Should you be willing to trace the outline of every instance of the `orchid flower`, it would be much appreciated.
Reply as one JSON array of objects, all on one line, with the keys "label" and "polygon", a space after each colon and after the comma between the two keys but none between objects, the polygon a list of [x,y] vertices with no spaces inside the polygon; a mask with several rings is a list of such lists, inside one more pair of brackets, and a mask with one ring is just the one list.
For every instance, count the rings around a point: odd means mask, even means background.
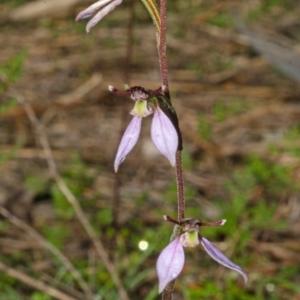
[{"label": "orchid flower", "polygon": [[[200,235],[199,232],[201,226],[221,226],[225,224],[226,220],[222,220],[215,222],[202,222],[196,219],[184,219],[180,224],[176,221],[167,216],[164,216],[165,220],[169,221],[176,224],[174,231],[175,238],[171,241],[169,245],[165,247],[159,256],[156,265],[159,281],[159,294],[163,291],[169,282],[170,282],[179,276],[183,268],[185,259],[183,247],[194,247],[201,243],[207,253],[220,264],[226,267],[236,271],[243,276],[245,283],[247,283],[248,279],[247,275],[242,269],[242,268],[232,262],[217,248],[209,241]],[[178,236],[178,230],[182,233]]]},{"label": "orchid flower", "polygon": [[159,88],[158,90],[154,91],[145,90],[144,88],[136,86],[131,88],[128,88],[124,91],[120,91],[112,86],[109,86],[109,90],[118,94],[128,96],[136,103],[131,113],[133,118],[124,133],[120,143],[118,149],[114,164],[115,173],[117,172],[120,164],[123,162],[126,157],[136,144],[140,134],[142,118],[146,117],[151,114],[153,110],[149,107],[148,102],[154,103],[155,107],[154,108],[154,115],[151,127],[151,137],[154,144],[157,148],[170,162],[172,166],[175,166],[176,160],[176,153],[178,145],[178,134],[173,124],[169,118],[160,107],[156,97],[161,92],[163,88]]},{"label": "orchid flower", "polygon": [[110,12],[115,9],[115,7],[121,4],[123,0],[99,0],[84,10],[79,13],[76,18],[76,21],[83,19],[89,18],[94,15],[94,17],[87,23],[86,27],[86,31],[89,32],[91,28],[97,24],[104,17]]}]

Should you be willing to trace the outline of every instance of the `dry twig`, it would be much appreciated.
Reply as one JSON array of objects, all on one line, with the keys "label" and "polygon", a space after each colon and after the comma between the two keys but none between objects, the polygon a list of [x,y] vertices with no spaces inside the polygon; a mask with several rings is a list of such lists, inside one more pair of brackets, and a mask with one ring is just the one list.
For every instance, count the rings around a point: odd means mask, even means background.
[{"label": "dry twig", "polygon": [[3,207],[0,207],[0,214],[10,221],[14,225],[24,231],[29,235],[38,241],[42,246],[48,250],[59,259],[66,269],[70,271],[70,272],[84,292],[88,300],[93,298],[93,294],[87,283],[83,279],[81,275],[71,262],[61,251],[46,240],[34,229],[28,225],[20,219],[13,215],[7,210]]},{"label": "dry twig", "polygon": [[76,300],[75,298],[68,295],[52,287],[47,285],[43,282],[39,280],[33,278],[24,273],[7,266],[2,262],[0,260],[0,271],[1,271],[14,278],[36,289],[46,293],[51,296],[57,299],[62,300]]}]

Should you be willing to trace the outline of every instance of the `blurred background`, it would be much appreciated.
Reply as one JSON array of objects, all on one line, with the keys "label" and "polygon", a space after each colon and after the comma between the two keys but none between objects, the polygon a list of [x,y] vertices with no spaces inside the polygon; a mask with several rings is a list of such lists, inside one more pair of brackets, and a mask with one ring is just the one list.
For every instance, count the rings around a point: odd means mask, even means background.
[{"label": "blurred background", "polygon": [[[160,78],[154,26],[140,0],[126,0],[86,35],[86,21],[75,22],[75,16],[93,2],[85,0],[52,1],[2,0],[0,6],[0,266],[0,300],[96,299],[127,299],[121,292],[125,290],[129,299],[159,299],[155,263],[160,252],[168,243],[173,226],[162,219],[164,213],[176,219],[176,190],[174,170],[155,148],[150,138],[151,117],[144,119],[140,140],[121,166],[116,176],[113,170],[113,162],[120,138],[131,118],[129,113],[134,104],[129,100],[108,92],[108,84],[122,90],[124,83],[155,89],[160,85]],[[251,300],[270,299],[283,300],[300,299],[300,122],[300,2],[295,0],[250,0],[244,1],[170,0],[168,4],[168,55],[172,101],[178,115],[183,137],[183,155],[186,202],[186,216],[208,221],[228,219],[224,227],[205,227],[200,232],[247,272],[250,281],[246,286],[236,273],[220,266],[199,247],[186,250],[186,261],[183,272],[176,281],[174,299]],[[107,267],[107,263],[121,278],[119,284]]]}]

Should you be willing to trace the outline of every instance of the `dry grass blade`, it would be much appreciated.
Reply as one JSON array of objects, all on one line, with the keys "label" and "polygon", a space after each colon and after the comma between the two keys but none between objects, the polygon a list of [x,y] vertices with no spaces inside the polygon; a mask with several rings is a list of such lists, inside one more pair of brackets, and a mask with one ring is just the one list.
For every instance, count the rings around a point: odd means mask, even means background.
[{"label": "dry grass blade", "polygon": [[79,285],[82,288],[88,300],[93,298],[93,294],[87,283],[83,279],[81,275],[67,257],[62,253],[54,246],[46,240],[37,232],[30,226],[12,214],[3,207],[0,207],[0,214],[10,221],[14,225],[24,231],[29,235],[38,241],[42,246],[48,250],[58,258],[61,262],[77,281]]},{"label": "dry grass blade", "polygon": [[43,127],[38,120],[34,111],[30,105],[18,94],[18,101],[23,105],[27,115],[34,128],[44,150],[50,173],[57,185],[60,190],[72,206],[79,221],[87,233],[91,240],[95,248],[97,253],[103,262],[105,266],[110,274],[118,290],[119,295],[121,300],[129,300],[126,290],[124,288],[120,278],[117,273],[116,268],[109,258],[108,254],[91,225],[80,206],[78,201],[62,179],[57,170],[56,164],[53,158],[52,151],[49,144],[47,136]]},{"label": "dry grass blade", "polygon": [[79,102],[83,99],[85,95],[98,86],[102,81],[102,75],[98,73],[96,73],[90,78],[85,82],[69,94],[63,96],[56,101],[55,102],[56,104],[66,106],[78,103]]},{"label": "dry grass blade", "polygon": [[1,271],[14,278],[36,289],[46,293],[52,297],[53,297],[60,300],[77,300],[77,299],[66,294],[52,287],[47,285],[43,282],[39,280],[33,278],[24,273],[7,266],[2,262],[0,260],[0,271]]},{"label": "dry grass blade", "polygon": [[78,3],[83,2],[82,0],[66,0],[62,1],[58,0],[53,0],[48,2],[43,0],[39,1],[36,1],[25,4],[17,8],[10,13],[9,16],[10,21],[17,22],[22,22],[30,20],[34,20],[38,18],[47,17],[52,15],[56,16],[60,14],[64,14]]}]

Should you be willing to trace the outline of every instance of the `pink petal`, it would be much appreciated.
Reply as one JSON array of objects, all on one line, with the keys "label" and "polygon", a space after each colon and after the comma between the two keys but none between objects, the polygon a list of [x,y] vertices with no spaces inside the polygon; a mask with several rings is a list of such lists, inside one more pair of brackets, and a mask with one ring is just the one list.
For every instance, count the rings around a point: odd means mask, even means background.
[{"label": "pink petal", "polygon": [[206,239],[202,237],[200,238],[201,242],[201,243],[208,254],[215,260],[219,263],[226,267],[236,271],[243,276],[246,284],[248,280],[248,276],[247,275],[239,266],[235,264],[226,257],[222,252]]},{"label": "pink petal", "polygon": [[77,21],[81,19],[85,19],[88,18],[92,15],[102,7],[112,1],[113,0],[102,0],[98,1],[87,8],[79,13],[76,18],[76,22]]},{"label": "pink petal", "polygon": [[115,9],[116,6],[122,3],[122,0],[114,0],[102,9],[88,22],[86,27],[86,31],[89,32],[91,28],[97,24],[100,20],[110,12]]},{"label": "pink petal", "polygon": [[119,165],[123,162],[128,153],[132,150],[136,143],[138,139],[140,134],[142,118],[138,117],[133,117],[125,132],[124,133],[119,146],[115,160],[114,165],[115,172],[119,171],[118,170]]},{"label": "pink petal", "polygon": [[157,148],[170,162],[172,166],[175,166],[176,160],[176,153],[178,145],[178,135],[172,123],[165,113],[159,108],[157,108],[154,113],[154,115],[151,127],[151,135],[153,142]]},{"label": "pink petal", "polygon": [[184,251],[182,246],[179,241],[179,238],[174,239],[167,247],[165,247],[159,256],[157,261],[156,266],[159,282],[159,294],[163,291],[167,284],[173,280],[179,275],[183,268],[185,259],[184,255]]}]

